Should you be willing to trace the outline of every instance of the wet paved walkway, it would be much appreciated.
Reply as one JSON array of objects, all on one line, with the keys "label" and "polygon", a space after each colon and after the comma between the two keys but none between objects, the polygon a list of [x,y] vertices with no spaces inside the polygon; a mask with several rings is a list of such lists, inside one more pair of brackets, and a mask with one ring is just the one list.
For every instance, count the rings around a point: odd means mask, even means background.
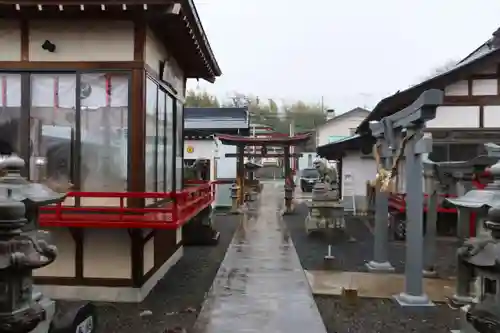
[{"label": "wet paved walkway", "polygon": [[259,201],[242,216],[242,221],[229,247],[198,318],[193,330],[196,333],[282,333],[326,333],[326,331],[295,249],[279,211],[283,200],[282,183],[266,183]]}]

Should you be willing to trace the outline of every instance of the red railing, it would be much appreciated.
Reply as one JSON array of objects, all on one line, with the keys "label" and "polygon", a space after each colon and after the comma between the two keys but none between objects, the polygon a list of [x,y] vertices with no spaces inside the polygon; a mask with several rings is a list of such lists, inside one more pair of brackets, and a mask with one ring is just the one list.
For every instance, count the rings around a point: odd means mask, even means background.
[{"label": "red railing", "polygon": [[[41,208],[40,221],[40,227],[70,227],[93,228],[144,228],[167,229],[176,229],[183,225],[198,214],[212,203],[215,197],[215,183],[204,182],[175,193],[129,192],[68,192],[67,198],[78,198],[82,201],[89,198],[118,199],[119,204],[112,206],[69,206],[62,203]],[[126,203],[127,199],[155,199],[161,202],[156,206],[141,208],[127,207]]]},{"label": "red railing", "polygon": [[[406,193],[397,193],[389,195],[389,209],[398,211],[400,213],[406,213]],[[479,173],[473,177],[472,182],[473,188],[483,190],[491,179],[491,174],[488,169],[486,171]],[[475,212],[470,213],[470,223],[469,227],[470,235],[475,237],[476,229],[476,221],[477,217]],[[438,213],[442,213],[457,214],[457,209],[454,207],[447,208],[440,205],[437,206]],[[428,194],[424,194],[425,199],[423,209],[426,214],[427,212],[427,202]],[[452,198],[457,197],[452,195],[444,194],[438,195],[442,198]]]}]

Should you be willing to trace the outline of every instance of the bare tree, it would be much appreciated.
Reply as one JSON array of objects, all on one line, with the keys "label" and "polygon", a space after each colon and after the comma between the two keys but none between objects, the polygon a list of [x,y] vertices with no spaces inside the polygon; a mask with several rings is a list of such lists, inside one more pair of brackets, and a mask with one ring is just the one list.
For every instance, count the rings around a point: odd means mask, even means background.
[{"label": "bare tree", "polygon": [[448,71],[457,65],[458,61],[454,60],[448,60],[448,61],[444,63],[444,64],[437,67],[436,67],[430,71],[429,75],[425,76],[422,80],[423,81],[427,80],[431,78],[446,72]]}]

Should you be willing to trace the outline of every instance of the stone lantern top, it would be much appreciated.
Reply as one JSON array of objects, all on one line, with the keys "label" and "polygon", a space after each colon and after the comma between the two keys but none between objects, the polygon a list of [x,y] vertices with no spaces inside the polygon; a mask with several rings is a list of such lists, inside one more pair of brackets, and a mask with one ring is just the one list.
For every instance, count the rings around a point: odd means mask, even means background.
[{"label": "stone lantern top", "polygon": [[[500,146],[490,143],[484,145],[488,152],[488,156],[479,156],[470,161],[480,159],[486,163],[487,159],[491,162],[489,169],[491,175],[494,181],[490,183],[483,189],[473,189],[462,196],[457,198],[447,198],[446,200],[458,208],[479,209],[484,209],[500,205],[500,164],[499,160],[500,156]],[[483,166],[487,168],[487,165]]]},{"label": "stone lantern top", "polygon": [[62,202],[65,198],[66,194],[56,192],[45,185],[37,183],[32,183],[21,176],[21,170],[25,167],[25,161],[16,155],[11,155],[9,156],[0,156],[0,173],[3,173],[0,177],[0,198],[2,196],[23,202],[28,205],[41,206]]}]

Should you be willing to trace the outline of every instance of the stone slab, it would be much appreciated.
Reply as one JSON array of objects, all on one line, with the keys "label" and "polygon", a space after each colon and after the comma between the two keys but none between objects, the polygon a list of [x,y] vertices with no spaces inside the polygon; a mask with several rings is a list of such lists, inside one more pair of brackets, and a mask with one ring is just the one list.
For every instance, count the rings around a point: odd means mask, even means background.
[{"label": "stone slab", "polygon": [[[326,271],[306,271],[306,275],[314,295],[331,295],[338,296],[342,294],[342,289],[357,289],[359,297],[392,299],[394,295],[398,294],[404,291],[405,277],[401,274],[386,274],[382,273],[358,272]],[[424,278],[424,289],[429,298],[433,301],[438,302],[444,302],[449,297],[453,295],[455,288],[455,281],[447,279]]]},{"label": "stone slab", "polygon": [[284,196],[274,184],[265,184],[256,212],[249,214],[251,210],[246,212],[223,261],[192,331],[196,333],[249,333],[253,332],[266,333],[327,333],[312,294],[308,281],[302,268],[294,246],[279,211]]}]

